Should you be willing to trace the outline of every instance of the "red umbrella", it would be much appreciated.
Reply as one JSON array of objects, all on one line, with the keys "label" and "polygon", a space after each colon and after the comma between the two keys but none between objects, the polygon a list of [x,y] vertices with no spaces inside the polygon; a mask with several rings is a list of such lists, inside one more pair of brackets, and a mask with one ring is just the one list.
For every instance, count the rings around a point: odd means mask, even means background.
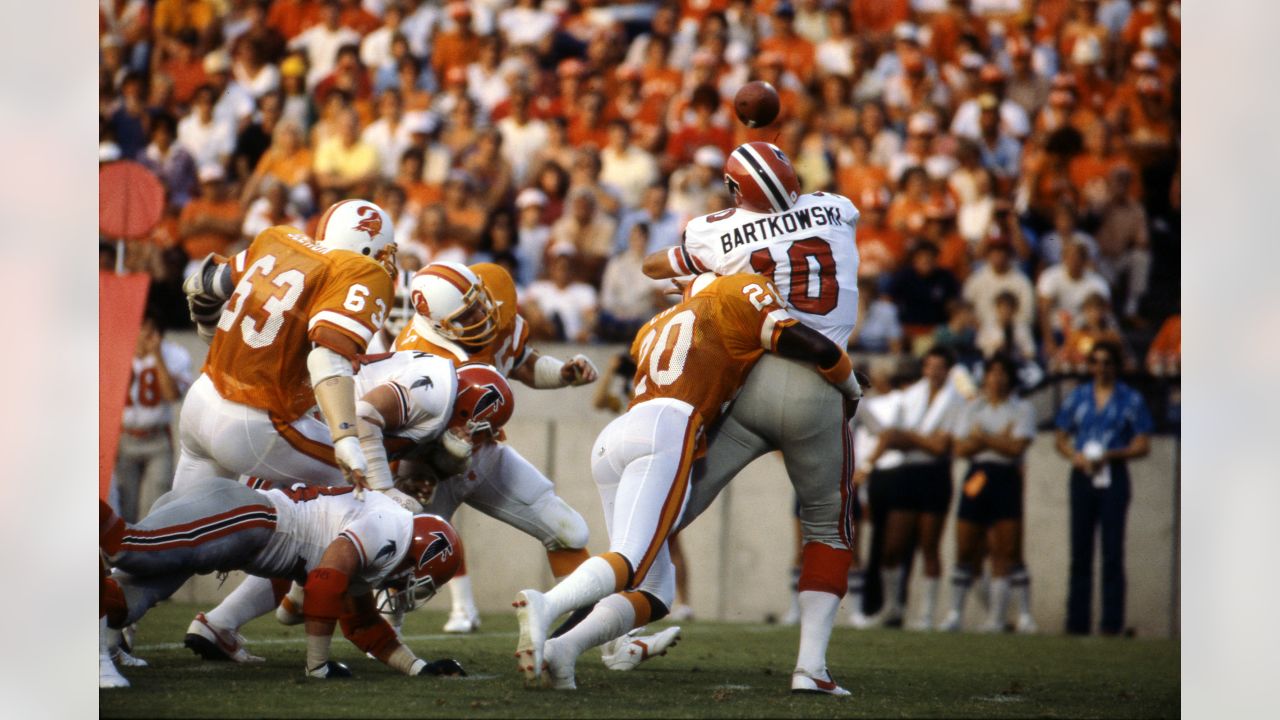
[{"label": "red umbrella", "polygon": [[165,194],[163,186],[155,174],[144,166],[134,161],[118,161],[101,165],[99,172],[99,229],[102,236],[117,239],[140,239],[146,237],[159,221],[164,208]]}]

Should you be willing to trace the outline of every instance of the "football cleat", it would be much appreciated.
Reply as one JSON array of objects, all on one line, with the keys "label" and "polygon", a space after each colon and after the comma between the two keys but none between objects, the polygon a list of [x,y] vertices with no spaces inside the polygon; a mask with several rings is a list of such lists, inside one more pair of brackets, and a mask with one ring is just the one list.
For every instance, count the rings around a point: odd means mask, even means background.
[{"label": "football cleat", "polygon": [[544,645],[544,656],[542,680],[545,686],[558,690],[577,690],[575,674],[576,657],[561,648],[563,644],[552,638]]},{"label": "football cleat", "polygon": [[672,609],[668,619],[677,622],[688,622],[694,620],[694,612],[692,607],[686,604],[677,604]]},{"label": "football cleat", "polygon": [[447,633],[466,634],[478,631],[481,624],[477,609],[473,608],[456,608],[452,610],[443,628],[443,632]]},{"label": "football cleat", "polygon": [[941,623],[937,626],[937,630],[944,632],[960,632],[962,628],[961,616],[953,610],[948,613]]},{"label": "football cleat", "polygon": [[100,689],[129,687],[130,683],[119,671],[112,659],[112,654],[109,645],[108,635],[110,631],[107,626],[106,616],[102,616],[100,620]]},{"label": "football cleat", "polygon": [[825,678],[818,678],[802,670],[797,670],[792,673],[791,692],[795,694],[824,694],[843,697],[852,695],[849,691],[838,685],[831,677],[829,671],[824,673]]},{"label": "football cleat", "polygon": [[603,645],[601,649],[603,662],[608,669],[618,671],[627,671],[652,658],[665,655],[669,649],[677,644],[681,637],[681,627],[673,626],[651,635],[643,635],[646,628],[637,628]]},{"label": "football cleat", "polygon": [[1022,634],[1036,634],[1038,631],[1038,626],[1033,617],[1029,614],[1020,614],[1015,627],[1017,633]]},{"label": "football cleat", "polygon": [[307,677],[319,679],[340,679],[351,678],[352,674],[349,668],[345,664],[330,660],[314,668],[310,668],[306,670]]},{"label": "football cleat", "polygon": [[519,625],[519,637],[516,651],[517,667],[524,675],[526,687],[534,687],[540,684],[540,677],[543,664],[543,653],[551,620],[543,594],[535,590],[529,589],[518,593],[513,604],[517,611],[517,618]]},{"label": "football cleat", "polygon": [[188,628],[184,640],[183,645],[205,660],[216,661],[228,661],[240,663],[263,663],[266,659],[251,654],[244,648],[244,637],[234,631],[218,627],[209,622],[204,613],[198,613]]}]

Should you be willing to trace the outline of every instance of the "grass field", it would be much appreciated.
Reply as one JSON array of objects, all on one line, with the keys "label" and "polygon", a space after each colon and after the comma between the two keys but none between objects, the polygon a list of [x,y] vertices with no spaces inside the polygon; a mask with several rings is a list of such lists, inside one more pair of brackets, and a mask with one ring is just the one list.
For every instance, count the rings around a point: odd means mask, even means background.
[{"label": "grass field", "polygon": [[164,603],[145,618],[136,641],[138,654],[151,662],[150,668],[124,670],[134,687],[100,692],[101,717],[351,717],[370,718],[461,717],[1178,717],[1180,648],[1176,641],[1084,638],[959,635],[836,628],[828,658],[837,679],[854,693],[850,698],[789,695],[788,684],[798,636],[795,627],[693,622],[684,625],[683,640],[671,653],[628,673],[607,671],[594,650],[579,659],[577,693],[524,689],[514,667],[515,616],[490,614],[478,636],[448,636],[438,633],[444,617],[439,611],[410,615],[404,628],[410,646],[424,658],[450,656],[460,660],[472,676],[464,679],[408,678],[368,659],[343,640],[335,640],[336,657],[351,666],[355,679],[327,682],[308,680],[302,674],[304,650],[301,628],[284,628],[266,617],[245,628],[253,651],[268,658],[266,665],[242,666],[201,661],[179,644],[196,607]]}]

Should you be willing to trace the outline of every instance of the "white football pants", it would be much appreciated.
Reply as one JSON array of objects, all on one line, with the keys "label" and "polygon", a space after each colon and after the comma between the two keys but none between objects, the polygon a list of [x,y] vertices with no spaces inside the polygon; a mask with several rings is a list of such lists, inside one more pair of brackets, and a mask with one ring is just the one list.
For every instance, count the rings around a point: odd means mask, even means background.
[{"label": "white football pants", "polygon": [[690,474],[702,428],[700,418],[689,404],[678,400],[662,398],[641,403],[611,422],[598,436],[592,452],[592,472],[600,493],[610,540],[610,551],[624,555],[634,572],[630,589],[650,592],[670,607],[674,598],[674,570],[667,547],[667,540],[680,521],[687,500]]},{"label": "white football pants", "polygon": [[202,374],[194,383],[183,401],[179,428],[180,452],[173,484],[174,489],[212,477],[235,478],[242,475],[255,476],[275,482],[300,482],[312,485],[346,485],[345,480],[333,461],[332,444],[327,424],[309,413],[288,424],[277,423],[265,411],[221,398],[208,375]]}]

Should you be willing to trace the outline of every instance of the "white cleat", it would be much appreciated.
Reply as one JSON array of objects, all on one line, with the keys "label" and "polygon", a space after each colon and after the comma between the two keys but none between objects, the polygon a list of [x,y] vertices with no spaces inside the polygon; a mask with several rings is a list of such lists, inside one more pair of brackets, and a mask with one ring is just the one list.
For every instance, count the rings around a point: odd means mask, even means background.
[{"label": "white cleat", "polygon": [[568,651],[561,650],[562,644],[551,638],[544,646],[544,655],[542,680],[545,685],[556,690],[577,690],[575,674],[576,656],[572,656]]},{"label": "white cleat", "polygon": [[210,623],[204,613],[199,613],[188,627],[183,644],[205,660],[220,661],[230,661],[240,663],[264,663],[266,659],[251,654],[244,647],[245,642],[243,636],[232,630],[218,627]]},{"label": "white cleat", "polygon": [[851,695],[851,692],[838,685],[831,677],[829,672],[824,672],[825,678],[816,677],[802,670],[795,670],[792,675],[791,686],[791,692],[795,694],[824,694],[842,697]]},{"label": "white cleat", "polygon": [[1038,633],[1038,626],[1033,617],[1029,614],[1020,614],[1015,627],[1017,633],[1022,634],[1034,634]]},{"label": "white cleat", "polygon": [[941,623],[937,626],[937,630],[943,632],[960,632],[962,628],[961,616],[956,611],[950,611]]},{"label": "white cleat", "polygon": [[105,689],[129,687],[130,683],[119,671],[113,661],[108,636],[110,632],[107,626],[106,616],[102,616],[100,620],[100,689]]},{"label": "white cleat", "polygon": [[681,637],[681,627],[672,626],[652,635],[642,635],[646,628],[637,628],[603,645],[601,650],[603,663],[608,669],[618,671],[627,671],[650,659],[665,655],[668,649],[677,645]]},{"label": "white cleat", "polygon": [[551,620],[548,614],[544,595],[536,590],[528,589],[517,593],[513,605],[517,610],[517,618],[519,625],[519,636],[516,652],[517,666],[524,676],[526,687],[537,687],[541,682],[540,677],[543,664],[543,653]]},{"label": "white cleat", "polygon": [[694,620],[694,612],[692,607],[686,604],[677,604],[672,609],[669,615],[670,620],[677,622],[688,622]]},{"label": "white cleat", "polygon": [[477,608],[456,608],[452,610],[443,628],[443,632],[448,633],[465,634],[477,632],[481,624]]}]

